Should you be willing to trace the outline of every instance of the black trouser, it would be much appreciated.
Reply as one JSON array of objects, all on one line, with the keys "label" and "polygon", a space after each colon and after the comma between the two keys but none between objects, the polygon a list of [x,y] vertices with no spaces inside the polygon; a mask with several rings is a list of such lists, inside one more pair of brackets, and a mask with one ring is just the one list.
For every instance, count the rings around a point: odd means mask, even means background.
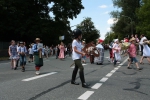
[{"label": "black trouser", "polygon": [[20,60],[19,58],[16,63],[16,67],[18,67],[18,64]]},{"label": "black trouser", "polygon": [[85,84],[84,72],[84,68],[81,63],[81,59],[76,59],[78,60],[74,60],[75,66],[75,67],[72,74],[72,81],[74,82],[75,81],[78,70],[79,69],[80,69],[79,73],[80,79],[83,85],[84,82]]},{"label": "black trouser", "polygon": [[143,45],[141,45],[141,56],[143,56]]},{"label": "black trouser", "polygon": [[90,55],[90,60],[91,64],[94,63],[94,55]]},{"label": "black trouser", "polygon": [[115,56],[115,52],[114,54],[114,65],[116,65],[117,61]]}]

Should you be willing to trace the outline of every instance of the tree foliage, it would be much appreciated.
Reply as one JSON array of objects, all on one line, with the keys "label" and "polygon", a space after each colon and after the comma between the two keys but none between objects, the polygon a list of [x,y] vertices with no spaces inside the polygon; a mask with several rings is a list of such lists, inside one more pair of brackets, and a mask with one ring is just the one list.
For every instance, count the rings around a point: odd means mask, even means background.
[{"label": "tree foliage", "polygon": [[93,23],[91,18],[88,17],[84,19],[77,27],[77,28],[81,29],[83,34],[82,38],[86,40],[87,44],[88,43],[92,41],[94,41],[100,37],[100,31],[95,28],[94,23]]},{"label": "tree foliage", "polygon": [[136,33],[136,24],[138,24],[138,19],[136,15],[137,9],[140,8],[141,0],[112,0],[114,5],[114,7],[116,7],[120,9],[116,11],[113,11],[109,14],[111,14],[111,17],[118,19],[118,22],[113,25],[112,27],[112,31],[116,34],[117,34],[119,39],[120,39],[126,36],[127,35],[131,35],[132,33],[134,34],[138,34],[140,33]]},{"label": "tree foliage", "polygon": [[[28,41],[33,42],[33,41],[36,37],[40,37],[46,45],[47,44],[51,44],[58,43],[59,37],[59,36],[64,35],[68,38],[69,30],[70,32],[70,27],[68,19],[70,18],[72,19],[78,15],[84,7],[83,6],[81,0],[0,0],[0,36],[1,34],[0,39],[2,41],[10,41],[11,39],[18,40]],[[53,13],[54,16],[50,16],[50,13]],[[67,40],[63,42],[70,42]]]},{"label": "tree foliage", "polygon": [[140,34],[145,34],[149,39],[150,37],[150,23],[149,25],[150,21],[150,17],[149,19],[150,13],[150,0],[142,0],[141,5],[141,6],[138,10],[137,14],[139,21],[138,25],[136,26],[137,32],[142,33]]}]

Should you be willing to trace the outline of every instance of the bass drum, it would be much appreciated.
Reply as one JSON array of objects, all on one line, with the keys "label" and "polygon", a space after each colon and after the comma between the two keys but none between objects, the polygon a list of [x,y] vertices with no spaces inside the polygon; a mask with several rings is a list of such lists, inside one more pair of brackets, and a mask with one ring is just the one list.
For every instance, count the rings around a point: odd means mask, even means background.
[{"label": "bass drum", "polygon": [[95,57],[99,57],[100,55],[100,54],[99,50],[95,49],[97,50],[94,50],[93,54]]}]

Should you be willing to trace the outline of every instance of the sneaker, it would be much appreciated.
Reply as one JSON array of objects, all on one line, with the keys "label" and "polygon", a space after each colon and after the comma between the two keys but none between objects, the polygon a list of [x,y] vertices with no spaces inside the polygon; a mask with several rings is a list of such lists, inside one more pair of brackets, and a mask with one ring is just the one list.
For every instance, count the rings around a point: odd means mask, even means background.
[{"label": "sneaker", "polygon": [[120,62],[116,62],[119,64],[120,64]]},{"label": "sneaker", "polygon": [[40,73],[40,71],[36,71],[36,75],[39,75]]}]

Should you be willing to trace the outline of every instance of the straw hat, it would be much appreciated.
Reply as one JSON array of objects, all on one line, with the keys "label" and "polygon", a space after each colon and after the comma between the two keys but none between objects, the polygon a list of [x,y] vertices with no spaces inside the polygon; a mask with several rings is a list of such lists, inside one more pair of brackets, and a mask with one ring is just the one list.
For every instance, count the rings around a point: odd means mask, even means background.
[{"label": "straw hat", "polygon": [[133,37],[133,38],[130,39],[130,42],[137,40]]},{"label": "straw hat", "polygon": [[41,38],[36,38],[35,41],[43,41],[39,39]]}]

